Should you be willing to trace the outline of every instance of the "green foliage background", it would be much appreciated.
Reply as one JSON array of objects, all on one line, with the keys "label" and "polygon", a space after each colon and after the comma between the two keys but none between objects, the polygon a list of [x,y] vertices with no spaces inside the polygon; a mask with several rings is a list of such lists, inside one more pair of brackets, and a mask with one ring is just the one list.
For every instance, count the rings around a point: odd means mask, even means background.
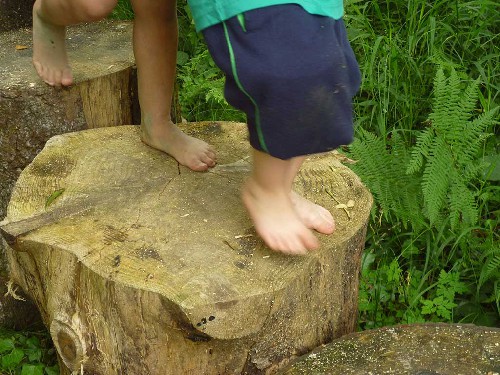
[{"label": "green foliage background", "polygon": [[[500,2],[491,0],[455,1],[392,0],[376,1],[347,0],[345,4],[345,19],[350,40],[359,62],[363,79],[361,89],[354,102],[356,117],[356,141],[341,151],[358,162],[351,166],[373,193],[375,200],[363,259],[359,298],[359,330],[394,324],[426,321],[455,322],[471,322],[479,325],[500,326],[500,252],[499,229],[500,194],[500,153],[498,127],[500,56]],[[223,97],[223,77],[209,56],[201,35],[196,33],[186,0],[178,0],[180,39],[177,65],[179,92],[183,117],[189,121],[214,120],[245,120],[242,114],[228,106]],[[0,372],[20,374],[51,374],[54,353],[46,350],[47,335],[35,340],[32,333],[0,332]],[[134,18],[128,0],[120,0],[112,17],[124,19]]]},{"label": "green foliage background", "polygon": [[355,104],[357,119],[357,139],[346,151],[359,162],[352,167],[373,193],[376,201],[367,239],[360,290],[360,330],[390,324],[424,321],[465,322],[495,326],[499,325],[500,298],[499,189],[498,107],[499,103],[499,30],[500,4],[492,1],[353,1],[346,3],[346,19],[353,47],[357,55],[363,75],[363,83]]}]

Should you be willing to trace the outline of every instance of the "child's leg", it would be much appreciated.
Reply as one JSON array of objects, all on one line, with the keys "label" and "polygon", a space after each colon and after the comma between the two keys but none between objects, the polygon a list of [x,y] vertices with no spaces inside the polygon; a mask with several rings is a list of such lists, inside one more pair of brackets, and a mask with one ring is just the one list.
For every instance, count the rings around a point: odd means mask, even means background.
[{"label": "child's leg", "polygon": [[47,83],[54,86],[66,86],[71,85],[73,80],[71,70],[68,63],[65,45],[65,26],[86,22],[96,21],[105,17],[110,13],[116,4],[116,0],[36,0],[33,9],[33,63],[39,76]]},{"label": "child's leg", "polygon": [[[316,204],[301,196],[292,190],[290,191],[290,197],[297,215],[308,228],[313,229],[324,234],[331,234],[335,229],[335,222],[330,212],[323,207]],[[291,159],[290,158],[292,164],[287,177],[288,183],[291,186],[305,158],[306,157],[296,157]]]},{"label": "child's leg", "polygon": [[253,172],[243,188],[242,195],[243,201],[254,223],[256,230],[269,247],[275,250],[291,254],[304,254],[309,250],[316,249],[319,245],[318,240],[313,234],[302,222],[295,211],[290,198],[291,184],[290,174],[300,166],[299,161],[279,159],[253,149]]},{"label": "child's leg", "polygon": [[148,145],[172,155],[179,163],[197,171],[203,171],[215,165],[215,154],[212,148],[206,143],[183,133],[171,120],[171,104],[175,75],[178,31],[177,27],[176,0],[132,0],[135,15],[134,26],[134,50],[138,71],[139,97],[142,116],[142,140]]}]

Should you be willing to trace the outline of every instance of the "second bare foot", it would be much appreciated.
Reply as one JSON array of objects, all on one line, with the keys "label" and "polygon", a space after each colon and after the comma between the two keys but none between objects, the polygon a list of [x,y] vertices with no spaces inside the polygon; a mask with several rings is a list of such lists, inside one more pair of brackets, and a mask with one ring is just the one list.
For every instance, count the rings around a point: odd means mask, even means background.
[{"label": "second bare foot", "polygon": [[149,125],[141,125],[142,131],[142,141],[152,147],[162,151],[172,156],[181,164],[195,171],[204,171],[216,165],[216,156],[212,147],[204,141],[190,136],[181,131],[177,126],[170,121],[167,122],[153,126]]},{"label": "second bare foot", "polygon": [[43,19],[40,15],[40,1],[36,1],[33,8],[33,64],[40,78],[48,84],[52,86],[70,86],[73,82],[72,73],[68,61],[65,44],[65,27],[52,24]]},{"label": "second bare foot", "polygon": [[310,250],[319,248],[319,242],[312,232],[304,225],[295,212],[289,197],[286,193],[281,194],[264,190],[255,182],[250,177],[242,189],[242,199],[254,223],[256,231],[271,249],[288,254],[301,255],[305,254]]}]

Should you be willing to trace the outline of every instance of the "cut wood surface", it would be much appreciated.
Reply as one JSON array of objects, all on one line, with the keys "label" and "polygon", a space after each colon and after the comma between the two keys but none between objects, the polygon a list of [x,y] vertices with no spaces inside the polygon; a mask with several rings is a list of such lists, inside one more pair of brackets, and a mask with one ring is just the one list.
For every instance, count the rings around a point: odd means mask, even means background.
[{"label": "cut wood surface", "polygon": [[356,176],[338,161],[338,154],[331,153],[309,158],[296,179],[295,190],[331,210],[336,218],[337,230],[331,236],[320,235],[321,249],[303,257],[291,257],[270,251],[257,236],[240,200],[240,185],[251,169],[245,124],[215,123],[186,124],[185,131],[214,145],[218,152],[218,165],[207,173],[192,172],[167,155],[140,143],[138,127],[128,126],[94,129],[54,137],[21,175],[16,185],[1,230],[12,248],[8,252],[13,278],[36,302],[53,337],[65,367],[75,371],[82,367],[91,374],[203,374],[272,373],[290,359],[356,329],[358,274],[372,197]]},{"label": "cut wood surface", "polygon": [[389,327],[347,335],[298,359],[279,374],[286,375],[454,375],[500,375],[500,329],[470,325],[452,324],[441,324],[418,324]]}]

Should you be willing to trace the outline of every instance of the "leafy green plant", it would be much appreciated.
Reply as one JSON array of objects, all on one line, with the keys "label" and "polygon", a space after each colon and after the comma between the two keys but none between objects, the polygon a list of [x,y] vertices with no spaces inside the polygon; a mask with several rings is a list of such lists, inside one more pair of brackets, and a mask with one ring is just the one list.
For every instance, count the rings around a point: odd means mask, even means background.
[{"label": "leafy green plant", "polygon": [[[347,0],[345,16],[349,37],[362,71],[362,86],[355,100],[357,141],[348,150],[362,156],[353,168],[374,194],[375,204],[367,236],[366,251],[372,261],[368,267],[363,268],[360,287],[360,329],[380,326],[390,322],[403,323],[426,320],[461,321],[489,325],[500,325],[498,269],[500,186],[499,137],[489,135],[498,132],[498,112],[488,112],[499,106],[500,51],[498,47],[500,7],[494,2],[487,0],[437,2],[392,0],[376,1]],[[471,104],[472,111],[460,109],[465,118],[460,126],[469,127],[473,122],[490,121],[483,117],[487,112],[493,123],[478,132],[479,136],[472,144],[462,143],[474,161],[465,161],[468,155],[457,155],[452,133],[457,137],[463,129],[458,126],[442,132],[428,114],[436,115],[444,126],[446,118],[446,104],[452,93],[447,91],[454,83],[461,89],[452,94]],[[440,271],[457,273],[468,290],[455,293],[451,318],[422,313],[422,301],[435,301]],[[433,89],[436,94],[436,66],[442,67],[444,95],[430,95]],[[396,258],[402,278],[387,280],[387,268]],[[384,290],[393,296],[390,303],[380,298],[383,294],[375,291]],[[437,110],[438,97],[443,100],[441,110]],[[469,87],[469,100],[465,96],[465,87]],[[453,162],[444,168],[446,157]],[[469,77],[479,77],[471,82]],[[440,190],[440,196],[432,195]],[[423,132],[428,132],[426,141]],[[438,141],[444,148],[437,147]]]},{"label": "leafy green plant", "polygon": [[[360,301],[361,323],[364,328],[386,324],[391,321],[410,322],[427,320],[438,321],[452,321],[456,318],[471,321],[485,316],[483,308],[489,303],[495,303],[498,311],[500,297],[498,283],[500,261],[499,242],[495,231],[498,226],[498,216],[490,211],[493,192],[499,190],[484,179],[482,161],[486,140],[492,135],[487,131],[496,125],[497,107],[485,111],[477,109],[479,82],[462,79],[453,67],[447,76],[442,68],[438,68],[434,84],[434,103],[425,128],[414,131],[416,144],[409,147],[395,129],[385,139],[363,129],[358,129],[358,139],[350,146],[351,157],[360,161],[352,167],[371,190],[376,200],[374,218],[379,216],[380,229],[391,240],[382,239],[386,247],[373,240],[381,233],[371,233],[367,247],[372,250],[372,262],[376,267],[363,268]],[[400,275],[406,273],[406,282],[401,278],[393,277],[395,268]],[[393,256],[381,256],[388,248],[393,249]],[[490,314],[489,323],[497,320]],[[477,226],[479,219],[483,219],[482,226]],[[411,228],[411,232],[405,232],[404,228]],[[490,214],[491,219],[483,220]],[[410,280],[420,280],[415,284]],[[386,224],[382,225],[382,217]]]},{"label": "leafy green plant", "polygon": [[[451,229],[456,229],[461,221],[462,225],[471,226],[476,224],[478,217],[476,202],[477,189],[472,188],[473,183],[478,177],[482,168],[478,156],[486,138],[491,135],[485,132],[494,125],[497,108],[487,111],[471,120],[477,102],[479,81],[464,86],[453,68],[449,77],[445,77],[443,69],[438,69],[434,85],[434,96],[433,113],[429,116],[428,127],[418,134],[416,145],[412,150],[412,157],[405,172],[414,174],[423,168],[422,185],[423,199],[425,214],[432,225],[441,220],[440,215],[450,215]],[[443,209],[446,205],[450,209]]]},{"label": "leafy green plant", "polygon": [[420,230],[424,225],[425,219],[421,211],[422,194],[419,181],[404,172],[409,162],[411,154],[409,149],[400,135],[400,132],[394,131],[391,136],[385,139],[363,129],[359,128],[357,133],[358,138],[350,147],[350,151],[353,157],[357,158],[362,161],[356,164],[353,168],[359,175],[372,192],[380,209],[379,213],[388,221],[398,221],[406,228],[409,224],[416,230]]},{"label": "leafy green plant", "polygon": [[49,335],[45,332],[26,332],[22,333],[12,331],[0,330],[0,374],[30,375],[55,375],[59,374],[59,369],[54,349]]},{"label": "leafy green plant", "polygon": [[214,120],[223,120],[246,121],[244,116],[241,112],[231,108],[224,98],[223,93],[224,79],[222,74],[211,58],[207,50],[204,50],[190,58],[182,50],[179,54],[178,67],[179,97],[182,104],[181,106],[184,117],[189,121]]},{"label": "leafy green plant", "polygon": [[458,306],[455,302],[455,298],[456,294],[464,293],[468,291],[467,285],[459,280],[460,274],[452,271],[448,272],[441,270],[437,281],[434,295],[426,298],[421,298],[421,314],[426,316],[427,320],[436,321],[440,321],[444,319],[446,321],[452,321],[453,309]]}]

